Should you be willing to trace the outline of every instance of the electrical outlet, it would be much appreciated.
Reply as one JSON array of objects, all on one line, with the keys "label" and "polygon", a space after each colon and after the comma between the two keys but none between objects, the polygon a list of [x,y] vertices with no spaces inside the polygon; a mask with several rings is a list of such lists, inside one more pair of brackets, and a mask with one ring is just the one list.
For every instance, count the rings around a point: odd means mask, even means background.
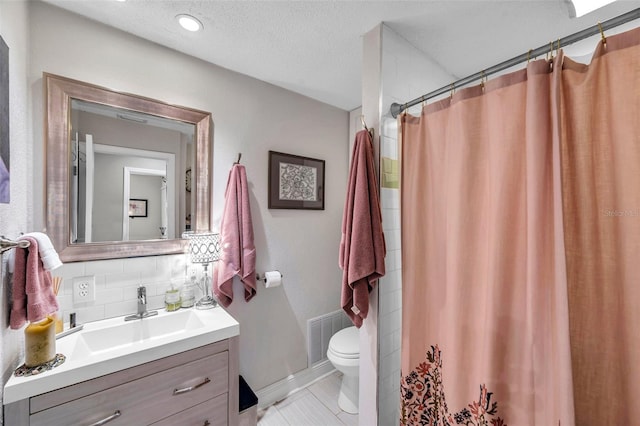
[{"label": "electrical outlet", "polygon": [[91,302],[95,300],[95,276],[84,276],[82,277],[75,277],[73,280],[73,304]]}]

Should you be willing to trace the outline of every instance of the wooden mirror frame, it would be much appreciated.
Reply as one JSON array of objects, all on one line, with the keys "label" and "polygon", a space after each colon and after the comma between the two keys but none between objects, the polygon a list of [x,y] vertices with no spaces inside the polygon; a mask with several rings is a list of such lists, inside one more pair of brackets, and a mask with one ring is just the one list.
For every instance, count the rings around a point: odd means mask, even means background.
[{"label": "wooden mirror frame", "polygon": [[71,244],[70,232],[69,161],[70,156],[71,114],[71,100],[75,99],[102,104],[181,121],[195,125],[195,168],[192,172],[192,197],[195,197],[195,211],[192,215],[191,229],[197,232],[205,232],[211,229],[210,217],[212,196],[210,181],[213,162],[211,129],[212,122],[210,113],[189,108],[171,105],[152,99],[125,93],[43,72],[44,97],[46,104],[44,120],[45,125],[46,169],[46,189],[45,194],[46,230],[63,262],[70,262],[158,255],[174,254],[183,252],[186,244],[183,239],[103,242]]}]

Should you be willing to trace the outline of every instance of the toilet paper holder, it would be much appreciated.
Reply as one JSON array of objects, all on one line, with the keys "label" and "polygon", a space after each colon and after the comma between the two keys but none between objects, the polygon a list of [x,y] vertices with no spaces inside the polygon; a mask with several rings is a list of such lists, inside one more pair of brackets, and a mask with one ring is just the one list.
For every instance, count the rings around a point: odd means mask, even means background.
[{"label": "toilet paper holder", "polygon": [[[267,280],[265,275],[263,273],[262,275],[258,273],[256,275],[256,280],[266,282]],[[281,272],[280,275],[281,279],[283,276],[283,275]]]}]

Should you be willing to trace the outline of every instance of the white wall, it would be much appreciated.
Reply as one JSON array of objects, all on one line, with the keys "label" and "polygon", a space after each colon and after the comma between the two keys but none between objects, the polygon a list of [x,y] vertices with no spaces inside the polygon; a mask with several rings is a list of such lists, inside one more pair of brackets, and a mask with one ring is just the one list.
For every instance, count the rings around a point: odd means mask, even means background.
[{"label": "white wall", "polygon": [[[254,389],[259,389],[307,367],[306,340],[306,319],[336,310],[340,305],[340,272],[337,263],[341,219],[347,176],[348,113],[268,84],[203,62],[44,4],[33,2],[30,6],[31,53],[28,84],[32,91],[33,116],[29,123],[33,128],[33,168],[42,169],[42,71],[48,72],[132,93],[212,112],[214,125],[213,215],[215,224],[219,223],[228,171],[240,151],[248,174],[256,246],[258,272],[278,268],[284,275],[284,286],[267,290],[260,284],[257,296],[248,304],[239,295],[228,310],[240,323],[240,371]],[[67,284],[74,275],[95,274],[98,285],[98,298],[95,305],[78,308],[78,321],[84,321],[135,309],[132,289],[141,281],[157,286],[151,304],[159,304],[163,287],[171,277],[182,274],[183,256],[158,257],[66,264],[61,272]],[[267,210],[267,162],[269,149],[326,160],[325,211]],[[36,229],[43,228],[43,185],[39,180],[33,187],[30,198],[36,206],[29,211]]]},{"label": "white wall", "polygon": [[[378,321],[379,362],[378,379],[378,403],[379,413],[378,424],[384,426],[398,424],[399,419],[400,351],[401,342],[402,296],[400,213],[400,193],[398,189],[381,188],[381,203],[384,229],[387,247],[386,266],[386,275],[380,282],[379,288]],[[380,156],[399,160],[397,120],[389,115],[389,108],[392,102],[403,103],[443,86],[455,79],[448,72],[384,24],[382,34],[382,106]],[[419,115],[420,106],[411,111]]]},{"label": "white wall", "polygon": [[[27,2],[12,2],[0,1],[0,34],[9,47],[10,109],[11,200],[9,204],[0,204],[0,234],[14,239],[21,232],[27,232],[32,226],[33,221],[28,213],[33,207],[31,200],[32,196],[33,165],[30,159],[32,154],[31,133],[28,101],[30,90],[27,78],[29,41]],[[23,350],[22,331],[13,331],[8,328],[8,296],[7,291],[9,283],[6,270],[6,256],[3,255],[0,264],[0,381],[0,401],[4,384],[16,366]],[[4,423],[0,416],[0,426]]]}]

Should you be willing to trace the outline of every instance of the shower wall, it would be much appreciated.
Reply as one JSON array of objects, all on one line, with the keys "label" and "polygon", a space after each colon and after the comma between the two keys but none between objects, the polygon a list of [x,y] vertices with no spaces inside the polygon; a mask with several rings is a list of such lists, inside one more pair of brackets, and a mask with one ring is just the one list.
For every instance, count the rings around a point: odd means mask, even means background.
[{"label": "shower wall", "polygon": [[[386,266],[386,275],[379,283],[378,328],[379,357],[378,392],[378,425],[398,425],[399,413],[400,356],[402,307],[402,266],[400,222],[400,192],[397,185],[399,157],[398,132],[397,121],[388,112],[392,102],[403,103],[450,83],[456,78],[413,46],[387,26],[383,24],[382,33],[382,97],[381,136],[380,143],[381,203],[384,229],[387,247]],[[419,114],[420,106],[410,110],[415,114]]]}]

